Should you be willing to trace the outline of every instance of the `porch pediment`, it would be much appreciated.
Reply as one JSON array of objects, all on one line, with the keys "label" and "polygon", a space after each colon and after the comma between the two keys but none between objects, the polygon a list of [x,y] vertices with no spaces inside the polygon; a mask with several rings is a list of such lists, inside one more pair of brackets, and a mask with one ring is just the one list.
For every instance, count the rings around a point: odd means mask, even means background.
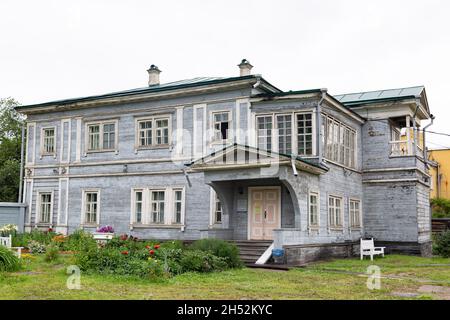
[{"label": "porch pediment", "polygon": [[318,165],[312,162],[307,161],[297,156],[291,156],[264,150],[244,145],[233,144],[192,162],[189,166],[193,171],[206,171],[221,170],[242,169],[268,167],[276,165],[283,166],[292,166],[299,170],[310,172],[316,174],[321,174],[327,172],[329,169],[322,165]]}]

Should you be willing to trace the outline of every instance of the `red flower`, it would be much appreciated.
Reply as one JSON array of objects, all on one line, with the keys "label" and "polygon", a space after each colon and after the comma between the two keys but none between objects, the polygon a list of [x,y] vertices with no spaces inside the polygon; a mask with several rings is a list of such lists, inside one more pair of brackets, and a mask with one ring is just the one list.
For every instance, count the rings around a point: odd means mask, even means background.
[{"label": "red flower", "polygon": [[154,250],[150,250],[149,253],[150,255],[154,255],[155,251]]},{"label": "red flower", "polygon": [[126,251],[122,251],[121,254],[126,255],[130,254],[129,253],[129,252],[125,250]]},{"label": "red flower", "polygon": [[160,245],[158,244],[154,246],[155,249],[159,249],[160,247]]},{"label": "red flower", "polygon": [[152,248],[148,245],[144,247],[147,249],[148,249]]},{"label": "red flower", "polygon": [[53,230],[54,229],[50,228],[49,227],[48,232],[52,232]]}]

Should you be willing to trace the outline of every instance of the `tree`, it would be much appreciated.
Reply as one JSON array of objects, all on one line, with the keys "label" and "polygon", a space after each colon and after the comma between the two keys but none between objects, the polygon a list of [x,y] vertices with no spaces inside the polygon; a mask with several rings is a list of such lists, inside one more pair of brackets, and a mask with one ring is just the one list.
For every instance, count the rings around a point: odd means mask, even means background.
[{"label": "tree", "polygon": [[21,142],[22,138],[21,129],[24,123],[23,117],[15,111],[14,107],[20,104],[12,98],[7,98],[5,99],[0,99],[0,202],[17,202],[20,182],[20,174]]}]

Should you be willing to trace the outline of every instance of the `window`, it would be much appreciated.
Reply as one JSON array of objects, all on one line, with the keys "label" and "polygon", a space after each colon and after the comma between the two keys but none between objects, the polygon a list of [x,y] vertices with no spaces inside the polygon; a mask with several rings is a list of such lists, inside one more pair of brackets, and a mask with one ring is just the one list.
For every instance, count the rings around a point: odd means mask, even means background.
[{"label": "window", "polygon": [[174,213],[173,222],[176,224],[181,224],[183,219],[183,190],[174,190]]},{"label": "window", "polygon": [[56,130],[53,126],[53,128],[46,128],[42,129],[42,134],[41,143],[42,147],[41,152],[42,155],[54,155],[55,153],[55,134]]},{"label": "window", "polygon": [[272,116],[260,116],[258,117],[257,118],[257,136],[258,148],[261,149],[269,151],[273,150],[272,149]]},{"label": "window", "polygon": [[360,201],[358,200],[350,199],[349,204],[350,223],[350,227],[356,229],[361,227],[361,208]]},{"label": "window", "polygon": [[[257,142],[258,148],[265,150],[272,151],[287,155],[296,154],[304,156],[312,156],[315,152],[314,144],[315,139],[314,134],[314,117],[313,113],[292,113],[290,114],[282,114],[262,115],[256,117],[257,135]],[[273,131],[274,123],[277,130]]]},{"label": "window", "polygon": [[134,221],[139,224],[141,224],[143,221],[143,190],[135,190],[134,193]]},{"label": "window", "polygon": [[164,224],[165,195],[165,191],[151,191],[151,223],[158,224]]},{"label": "window", "polygon": [[330,228],[342,228],[343,224],[342,219],[342,198],[339,197],[329,196],[328,201],[329,220],[329,224]]},{"label": "window", "polygon": [[169,145],[170,141],[170,117],[159,117],[155,118],[137,119],[137,146],[140,148],[165,147]]},{"label": "window", "polygon": [[297,114],[297,131],[298,155],[313,155],[313,134],[312,113],[307,114]]},{"label": "window", "polygon": [[117,141],[117,136],[116,131],[117,125],[117,121],[113,122],[107,121],[109,122],[93,123],[87,123],[87,152],[104,151],[112,151],[116,149]]},{"label": "window", "polygon": [[142,188],[132,189],[131,198],[131,223],[139,225],[143,227],[151,225],[178,225],[184,225],[185,207],[184,187],[169,187],[165,189]]},{"label": "window", "polygon": [[95,225],[99,223],[99,191],[84,191],[84,224],[95,224]]},{"label": "window", "polygon": [[229,131],[231,128],[231,116],[230,112],[216,112],[218,113],[213,113],[213,125],[214,135],[213,140],[217,142],[222,142],[228,140],[230,137]]},{"label": "window", "polygon": [[278,140],[279,153],[290,155],[292,152],[292,115],[277,115]]},{"label": "window", "polygon": [[223,211],[222,210],[222,206],[219,198],[216,193],[215,195],[215,199],[214,216],[214,222],[215,224],[219,224],[222,223],[222,215]]},{"label": "window", "polygon": [[156,145],[169,145],[168,119],[157,119],[156,122]]},{"label": "window", "polygon": [[50,191],[49,193],[45,192],[46,193],[39,193],[39,223],[48,224],[52,223],[51,222],[52,208],[53,207],[52,200],[52,194]]},{"label": "window", "polygon": [[319,225],[319,197],[318,193],[310,193],[309,196],[309,226],[312,227],[318,227]]},{"label": "window", "polygon": [[[325,158],[329,160],[343,165],[350,168],[356,168],[356,131],[350,128],[331,117],[326,115],[322,115],[322,144]],[[300,137],[299,142],[300,144]]]}]

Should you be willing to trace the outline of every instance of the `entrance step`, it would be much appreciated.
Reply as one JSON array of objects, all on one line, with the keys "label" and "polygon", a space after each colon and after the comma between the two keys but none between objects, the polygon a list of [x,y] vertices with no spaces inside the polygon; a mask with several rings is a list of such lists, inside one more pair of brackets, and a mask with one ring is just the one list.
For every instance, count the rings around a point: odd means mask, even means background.
[{"label": "entrance step", "polygon": [[239,248],[240,252],[240,257],[242,261],[245,265],[250,266],[254,265],[257,261],[271,245],[273,243],[272,241],[258,240],[253,241],[251,240],[236,240],[232,242]]}]

